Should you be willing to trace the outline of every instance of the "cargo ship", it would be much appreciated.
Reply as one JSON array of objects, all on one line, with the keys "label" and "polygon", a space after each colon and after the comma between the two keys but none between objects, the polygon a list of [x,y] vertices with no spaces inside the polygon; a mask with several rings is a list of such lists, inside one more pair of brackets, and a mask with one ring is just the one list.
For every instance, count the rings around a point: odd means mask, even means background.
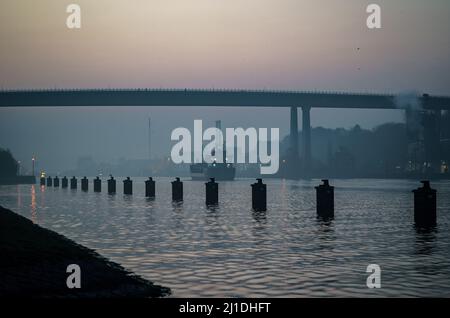
[{"label": "cargo ship", "polygon": [[219,181],[234,180],[235,176],[235,171],[236,171],[235,167],[231,164],[227,163],[214,163],[210,164],[204,163],[199,163],[197,164],[192,164],[190,167],[190,172],[192,180],[209,180],[210,178],[214,178]]},{"label": "cargo ship", "polygon": [[[220,163],[215,162],[211,163],[198,163],[190,165],[190,172],[192,180],[209,180],[210,178],[214,178],[219,181],[225,181],[234,180],[235,176],[236,169],[233,164],[229,163]],[[216,128],[221,129],[221,122],[216,120]],[[227,151],[223,150],[223,158],[226,159],[226,152]],[[222,147],[224,149],[223,144]]]}]

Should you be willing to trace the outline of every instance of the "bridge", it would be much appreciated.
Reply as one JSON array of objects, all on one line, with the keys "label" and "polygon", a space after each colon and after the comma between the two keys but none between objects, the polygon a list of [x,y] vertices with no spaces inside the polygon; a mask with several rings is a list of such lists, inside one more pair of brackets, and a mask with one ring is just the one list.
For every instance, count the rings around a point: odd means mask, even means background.
[{"label": "bridge", "polygon": [[362,109],[406,109],[413,107],[412,103],[424,110],[433,111],[440,114],[440,110],[450,110],[450,96],[431,96],[426,94],[404,100],[393,94],[363,94],[353,93],[290,91],[260,90],[232,90],[172,89],[66,89],[58,90],[14,90],[0,91],[0,107],[66,107],[89,106],[170,106],[245,107],[290,107],[290,140],[292,152],[297,158],[299,153],[298,144],[298,108],[302,109],[303,152],[304,171],[309,171],[311,166],[311,135],[310,112],[311,108],[339,108]]}]

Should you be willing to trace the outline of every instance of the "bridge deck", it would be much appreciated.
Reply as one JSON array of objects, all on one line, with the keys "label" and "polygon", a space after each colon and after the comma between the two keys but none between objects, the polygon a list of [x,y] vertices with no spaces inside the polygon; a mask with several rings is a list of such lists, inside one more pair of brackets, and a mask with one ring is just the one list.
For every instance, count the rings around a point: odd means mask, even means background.
[{"label": "bridge deck", "polygon": [[[242,90],[207,90],[165,89],[82,89],[78,90],[33,90],[11,91],[0,91],[0,107],[36,107],[53,106],[57,107],[76,106],[210,106],[233,107],[277,107],[308,106],[314,108],[350,108],[373,109],[392,109],[405,108],[407,103],[402,103],[393,95],[318,92],[272,91]],[[416,99],[418,103],[425,109],[450,109],[450,97],[444,96],[423,96]]]}]

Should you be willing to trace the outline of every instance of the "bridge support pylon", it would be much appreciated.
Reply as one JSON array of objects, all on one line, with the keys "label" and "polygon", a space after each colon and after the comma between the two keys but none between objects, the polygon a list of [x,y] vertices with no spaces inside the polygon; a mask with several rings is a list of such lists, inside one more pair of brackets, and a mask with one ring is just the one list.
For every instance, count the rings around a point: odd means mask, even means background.
[{"label": "bridge support pylon", "polygon": [[303,143],[302,141],[303,172],[303,176],[308,178],[311,174],[311,132],[310,111],[311,107],[307,106],[302,106],[302,135]]},{"label": "bridge support pylon", "polygon": [[287,169],[286,178],[298,179],[300,175],[300,162],[299,153],[298,130],[298,107],[292,106],[290,109],[290,130],[289,143],[290,143],[287,161]]},{"label": "bridge support pylon", "polygon": [[298,157],[299,153],[298,140],[298,116],[297,107],[291,107],[290,110],[290,145],[291,151],[293,156]]}]

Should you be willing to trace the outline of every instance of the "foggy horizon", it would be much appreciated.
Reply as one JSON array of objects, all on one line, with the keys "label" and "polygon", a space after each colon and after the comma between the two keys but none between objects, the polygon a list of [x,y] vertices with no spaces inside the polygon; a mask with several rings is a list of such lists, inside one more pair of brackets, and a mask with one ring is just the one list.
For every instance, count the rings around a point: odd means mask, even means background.
[{"label": "foggy horizon", "polygon": [[[16,159],[22,162],[24,168],[30,169],[32,155],[36,156],[37,162],[44,170],[60,171],[74,168],[79,157],[91,157],[96,162],[114,163],[121,159],[148,159],[148,117],[151,117],[152,136],[151,145],[153,159],[170,155],[170,150],[174,143],[170,141],[171,131],[178,127],[192,128],[195,119],[203,119],[204,128],[214,127],[216,120],[222,120],[222,127],[280,127],[280,141],[289,134],[289,109],[269,108],[232,108],[214,107],[215,112],[205,115],[204,107],[147,107],[143,106],[123,107],[110,107],[85,107],[69,108],[55,107],[39,108],[0,109],[0,113],[7,113],[9,120],[4,122],[2,115],[0,130],[0,143],[1,147],[10,149]],[[386,122],[404,122],[403,110],[347,110],[311,109],[312,127],[339,128],[350,128],[358,124],[363,128],[370,129]],[[9,133],[20,129],[22,133],[11,138]],[[299,129],[301,132],[301,114],[299,114]],[[170,113],[170,123],[164,122]],[[385,120],[386,113],[390,113],[391,117]],[[123,131],[128,131],[131,135],[124,135]],[[255,113],[262,116],[252,118]]]}]

